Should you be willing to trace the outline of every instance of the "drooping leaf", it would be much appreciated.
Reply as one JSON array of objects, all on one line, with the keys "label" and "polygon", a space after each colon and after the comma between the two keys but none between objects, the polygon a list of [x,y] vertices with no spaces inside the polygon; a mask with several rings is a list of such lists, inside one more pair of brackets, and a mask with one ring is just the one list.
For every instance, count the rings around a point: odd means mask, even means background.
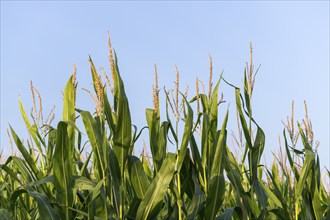
[{"label": "drooping leaf", "polygon": [[30,196],[34,198],[37,202],[40,219],[51,220],[56,220],[60,219],[60,217],[57,211],[52,207],[48,198],[48,197],[43,194],[36,192],[31,191],[23,189],[18,189],[20,190],[16,190],[12,195],[10,200],[11,206],[11,210],[14,210],[15,205],[16,201],[21,195],[21,194],[26,193]]}]

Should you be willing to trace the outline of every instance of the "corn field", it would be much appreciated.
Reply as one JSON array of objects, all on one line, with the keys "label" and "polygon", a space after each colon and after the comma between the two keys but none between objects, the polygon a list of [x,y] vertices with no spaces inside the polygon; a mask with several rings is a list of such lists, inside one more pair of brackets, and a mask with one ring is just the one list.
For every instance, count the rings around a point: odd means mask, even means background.
[{"label": "corn field", "polygon": [[[110,79],[105,73],[104,83],[91,58],[89,58],[94,92],[86,90],[92,96],[95,103],[95,113],[80,109],[76,102],[77,81],[76,72],[70,77],[63,92],[63,105],[62,118],[55,126],[51,125],[52,116],[44,122],[37,109],[35,99],[33,94],[34,108],[29,117],[19,99],[19,108],[28,131],[28,140],[22,140],[11,126],[7,132],[19,152],[2,159],[0,166],[0,219],[39,219],[43,220],[72,219],[196,219],[204,220],[257,219],[280,219],[323,220],[330,219],[330,198],[329,189],[321,174],[320,163],[306,106],[306,118],[301,122],[295,121],[293,113],[284,124],[282,139],[284,143],[280,154],[274,154],[274,160],[270,166],[262,165],[261,160],[265,147],[265,133],[255,119],[252,109],[252,97],[256,72],[252,60],[252,45],[251,49],[251,59],[244,69],[242,89],[227,82],[222,74],[213,87],[212,59],[210,58],[209,90],[205,91],[204,85],[196,78],[196,96],[188,98],[187,92],[179,92],[179,73],[177,69],[174,90],[159,90],[157,70],[155,65],[155,82],[153,86],[153,107],[145,110],[146,127],[139,130],[132,123],[128,99],[119,70],[116,54],[112,47],[109,38],[109,58],[111,75]],[[219,108],[226,109],[222,96],[219,92],[220,82],[230,85],[235,95],[236,112],[232,113],[237,115],[238,131],[236,135],[227,131],[229,111],[219,117]],[[148,133],[147,143],[141,155],[134,155],[134,148],[143,131]],[[242,155],[237,155],[230,150],[231,140],[243,149]],[[164,109],[159,109],[160,95],[165,95]],[[32,93],[39,97],[40,95],[31,83]],[[176,146],[175,152],[169,152],[168,145]],[[82,121],[83,128],[77,128],[77,120]],[[161,112],[165,113],[166,117],[161,119]],[[182,132],[179,136],[179,126],[182,126]],[[328,170],[325,179],[330,177]],[[222,123],[218,122],[221,117]]]}]

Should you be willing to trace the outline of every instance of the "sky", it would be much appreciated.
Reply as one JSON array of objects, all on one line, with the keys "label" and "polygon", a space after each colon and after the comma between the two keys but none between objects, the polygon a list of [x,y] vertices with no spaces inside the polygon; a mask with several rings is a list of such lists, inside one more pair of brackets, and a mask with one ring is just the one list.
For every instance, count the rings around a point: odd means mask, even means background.
[{"label": "sky", "polygon": [[[304,116],[304,100],[307,100],[309,117],[312,121],[315,140],[321,142],[318,149],[322,166],[330,167],[329,160],[329,39],[329,1],[206,1],[202,2],[188,1],[177,2],[173,1],[150,2],[116,1],[1,1],[1,148],[6,156],[11,154],[6,130],[10,124],[20,136],[26,135],[26,129],[18,107],[18,96],[21,99],[28,113],[32,107],[30,79],[41,94],[45,116],[55,104],[56,122],[61,119],[62,98],[61,94],[68,79],[73,72],[73,64],[77,65],[77,77],[78,83],[77,108],[94,111],[92,99],[81,88],[92,89],[88,57],[91,56],[97,68],[104,67],[109,75],[107,40],[107,32],[110,31],[112,44],[118,54],[119,66],[129,101],[133,123],[140,129],[146,125],[145,116],[145,109],[152,106],[153,65],[157,65],[160,88],[165,86],[169,89],[174,87],[175,73],[174,65],[177,65],[180,73],[180,87],[184,90],[186,83],[190,85],[189,98],[195,95],[195,80],[197,76],[207,85],[209,70],[209,54],[213,57],[214,81],[218,80],[222,71],[225,79],[235,85],[241,86],[245,64],[249,59],[249,43],[253,42],[254,65],[262,64],[256,79],[253,97],[253,115],[266,134],[265,155],[268,161],[272,160],[271,152],[279,150],[278,135],[282,135],[283,127],[282,121],[291,113],[291,101],[295,100],[295,119],[300,121]],[[220,90],[224,95],[226,103],[220,107],[219,113],[222,118],[229,104],[230,115],[228,129],[236,129],[235,103],[232,88],[221,81]],[[299,143],[298,148],[303,148]],[[161,106],[165,107],[164,101]]]}]

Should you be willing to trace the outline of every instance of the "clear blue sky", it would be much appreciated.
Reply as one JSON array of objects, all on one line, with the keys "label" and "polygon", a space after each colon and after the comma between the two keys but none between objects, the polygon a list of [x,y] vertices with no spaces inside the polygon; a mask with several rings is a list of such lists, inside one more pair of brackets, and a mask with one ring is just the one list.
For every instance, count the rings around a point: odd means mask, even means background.
[{"label": "clear blue sky", "polygon": [[[17,101],[20,96],[28,112],[32,106],[29,84],[30,79],[42,94],[45,113],[49,112],[53,105],[56,105],[56,119],[60,119],[62,105],[61,94],[67,80],[73,70],[72,65],[76,64],[79,84],[77,108],[93,110],[92,100],[81,88],[91,88],[88,55],[90,54],[98,68],[102,66],[108,71],[107,30],[111,33],[112,43],[118,54],[120,68],[131,107],[133,123],[140,128],[146,125],[144,112],[146,107],[151,107],[151,87],[153,80],[153,64],[157,63],[160,82],[160,86],[172,87],[175,76],[173,65],[177,63],[181,76],[181,87],[185,87],[186,81],[190,86],[190,98],[193,95],[196,75],[205,81],[208,77],[208,53],[213,56],[215,80],[224,69],[224,78],[236,85],[241,85],[244,63],[249,60],[249,42],[252,41],[254,46],[254,63],[262,65],[257,77],[253,101],[255,118],[266,133],[266,158],[272,158],[270,152],[278,149],[277,135],[282,133],[283,127],[282,122],[291,111],[291,101],[295,99],[296,119],[300,121],[304,116],[303,100],[307,100],[316,140],[320,141],[319,151],[322,164],[329,168],[329,15],[329,2],[304,1],[244,2],[187,2],[111,2],[103,1],[97,2],[29,1],[1,1],[1,146],[6,154],[10,152],[6,132],[9,122],[21,137],[27,133],[19,112]],[[229,128],[235,128],[235,104],[233,100],[233,90],[222,83],[219,91],[224,93],[227,103],[231,103],[230,107],[231,115]],[[224,114],[227,105],[223,105],[219,113]]]}]

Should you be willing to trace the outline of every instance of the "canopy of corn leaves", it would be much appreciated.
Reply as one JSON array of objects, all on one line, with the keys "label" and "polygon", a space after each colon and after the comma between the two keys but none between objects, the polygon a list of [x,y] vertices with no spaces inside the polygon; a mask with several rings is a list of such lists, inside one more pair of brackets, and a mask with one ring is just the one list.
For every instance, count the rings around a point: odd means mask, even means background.
[{"label": "canopy of corn leaves", "polygon": [[[189,99],[177,90],[171,102],[170,92],[165,90],[166,108],[159,109],[159,95],[158,84],[154,88],[154,109],[146,109],[146,121],[149,137],[150,157],[145,152],[140,155],[133,155],[134,146],[142,131],[138,131],[132,123],[128,99],[117,63],[117,58],[109,43],[112,80],[111,93],[107,93],[106,87],[90,58],[91,73],[95,92],[96,109],[95,113],[79,109],[76,100],[77,83],[75,74],[70,77],[63,93],[63,111],[61,121],[55,126],[40,126],[34,121],[30,120],[20,99],[19,106],[24,121],[28,129],[30,139],[24,142],[16,133],[14,128],[10,127],[10,133],[19,152],[19,156],[14,154],[5,159],[4,163],[0,165],[0,219],[121,219],[250,219],[314,219],[318,220],[330,218],[330,196],[321,178],[320,162],[309,135],[308,129],[297,123],[301,144],[297,144],[293,131],[294,122],[283,131],[285,151],[284,158],[289,164],[283,163],[283,158],[275,157],[272,167],[268,168],[260,162],[265,146],[265,134],[253,117],[251,100],[254,81],[252,64],[245,68],[243,86],[243,90],[226,82],[221,75],[213,90],[211,81],[209,93],[199,91],[197,79],[197,94]],[[240,158],[228,149],[229,135],[227,130],[228,110],[222,115],[218,115],[221,101],[219,94],[220,80],[231,85],[235,94],[238,123],[241,133],[240,141],[244,152]],[[177,147],[175,153],[168,152],[168,146],[171,142]],[[183,124],[182,136],[178,134],[178,122]],[[79,129],[76,124],[77,120],[81,120],[84,127]],[[166,118],[160,119],[160,111],[166,112]],[[88,136],[88,141],[82,144],[83,136]],[[171,108],[176,116],[169,116]],[[219,116],[224,122],[218,124]],[[194,111],[192,104],[199,107]],[[86,146],[90,147],[91,151],[86,151]]]}]

